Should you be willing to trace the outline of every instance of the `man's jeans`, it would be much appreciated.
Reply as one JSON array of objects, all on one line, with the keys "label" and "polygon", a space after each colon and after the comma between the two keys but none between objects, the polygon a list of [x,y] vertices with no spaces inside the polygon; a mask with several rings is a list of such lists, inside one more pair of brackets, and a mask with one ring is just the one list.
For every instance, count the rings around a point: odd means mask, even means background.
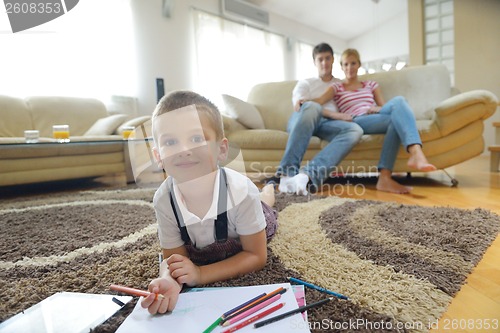
[{"label": "man's jeans", "polygon": [[[322,116],[322,106],[317,103],[308,101],[303,104],[299,112],[294,112],[289,120],[287,129],[289,136],[285,151],[278,169],[275,175],[293,177],[301,171],[308,175],[314,185],[319,188],[330,173],[351,150],[358,142],[363,134],[361,127],[355,123],[346,121],[329,119]],[[316,136],[329,142],[318,154],[301,169],[299,168],[312,136]]]},{"label": "man's jeans", "polygon": [[377,114],[372,114],[355,117],[353,121],[359,125],[363,130],[365,134],[385,134],[382,150],[378,166],[378,169],[387,169],[392,171],[402,141],[406,150],[409,145],[418,144],[422,144],[416,125],[415,117],[409,105],[403,97],[397,96],[388,101]]}]

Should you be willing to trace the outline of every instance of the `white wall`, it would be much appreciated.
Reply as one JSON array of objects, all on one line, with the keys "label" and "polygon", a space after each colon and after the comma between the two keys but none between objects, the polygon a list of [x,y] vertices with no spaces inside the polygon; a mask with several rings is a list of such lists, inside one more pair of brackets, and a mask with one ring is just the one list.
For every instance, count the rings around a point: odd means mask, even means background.
[{"label": "white wall", "polygon": [[[479,89],[484,89],[493,93],[500,99],[500,66],[499,62],[500,40],[498,34],[500,30],[500,0],[469,1],[465,0],[454,0],[454,7],[455,19],[454,23],[455,35],[455,85],[462,92]],[[500,106],[493,116],[486,120],[484,125],[485,153],[490,154],[486,147],[495,144],[495,129],[492,122],[500,122]]]},{"label": "white wall", "polygon": [[[498,61],[498,55],[500,51],[500,40],[497,35],[500,30],[500,0],[492,0],[471,1],[466,0],[454,0],[454,21],[455,87],[462,92],[479,89],[485,89],[500,97],[500,87],[499,83],[500,71],[500,65]],[[411,33],[410,43],[412,51],[411,65],[421,65],[425,63],[424,51],[425,53],[423,17],[423,0],[409,0],[410,29]],[[490,154],[486,147],[495,144],[495,130],[491,123],[500,121],[500,107],[497,107],[496,113],[485,121],[483,137],[485,141],[485,147],[484,154]]]},{"label": "white wall", "polygon": [[408,17],[406,12],[388,21],[382,23],[374,30],[361,36],[347,42],[349,48],[356,48],[360,53],[362,61],[372,61],[404,55],[409,55],[409,40]]},{"label": "white wall", "polygon": [[[193,24],[191,12],[193,7],[214,14],[220,14],[220,0],[173,0],[174,4],[171,17],[162,17],[162,0],[132,0],[132,6],[134,25],[134,30],[137,47],[138,88],[139,114],[151,114],[156,104],[156,91],[155,80],[158,76],[164,79],[165,91],[169,91],[177,89],[193,89],[195,77],[195,50]],[[338,54],[348,47],[354,47],[360,51],[363,61],[367,61],[409,54],[408,18],[406,13],[386,22],[382,22],[378,28],[369,33],[349,41],[325,33],[270,12],[270,25],[265,29],[290,38],[291,42],[299,41],[309,43],[313,45],[323,42],[328,42]],[[287,53],[285,74],[287,79],[295,78],[294,54],[293,48]],[[246,64],[258,68],[259,64]],[[311,66],[313,62],[303,65]]]},{"label": "white wall", "polygon": [[[195,74],[195,55],[194,34],[191,13],[192,6],[211,13],[219,14],[220,8],[219,0],[173,0],[174,5],[171,18],[162,17],[162,0],[132,0],[132,7],[134,23],[134,30],[137,48],[138,87],[139,113],[144,114],[151,114],[156,104],[156,92],[155,79],[159,77],[163,78],[166,92],[177,89],[193,89]],[[298,40],[312,44],[327,42],[336,50],[342,50],[347,47],[347,43],[338,37],[332,36],[277,15],[270,13],[270,25],[267,30],[287,36],[290,36],[292,40]],[[294,71],[293,54],[289,54],[285,78],[290,79],[294,77]],[[246,64],[251,65],[258,67],[258,64]]]}]

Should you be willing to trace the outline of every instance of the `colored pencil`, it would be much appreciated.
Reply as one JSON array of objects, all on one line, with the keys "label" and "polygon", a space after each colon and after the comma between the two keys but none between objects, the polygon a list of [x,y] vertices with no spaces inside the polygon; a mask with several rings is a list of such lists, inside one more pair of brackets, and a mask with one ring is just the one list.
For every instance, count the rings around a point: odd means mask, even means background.
[{"label": "colored pencil", "polygon": [[260,310],[264,308],[270,304],[280,299],[282,294],[278,294],[267,300],[243,312],[242,312],[231,319],[224,322],[225,323],[221,326],[228,326],[234,324],[239,321]]},{"label": "colored pencil", "polygon": [[115,297],[112,297],[112,301],[118,305],[118,306],[122,307],[126,304],[124,303]]},{"label": "colored pencil", "polygon": [[245,311],[257,305],[278,294],[282,294],[288,290],[282,287],[279,287],[279,288],[269,293],[264,296],[245,306],[234,312],[230,315],[224,318],[223,319],[223,323],[224,322],[233,318],[237,315],[244,311]]},{"label": "colored pencil", "polygon": [[303,281],[296,278],[290,277],[287,278],[292,282],[294,282],[319,291],[322,292],[332,295],[338,298],[348,300],[348,297],[343,295],[327,289],[313,284],[308,282]]},{"label": "colored pencil", "polygon": [[[136,296],[142,296],[146,297],[153,293],[151,293],[147,291],[142,290],[123,286],[114,284],[111,284],[110,287],[111,290],[119,291],[125,293]],[[161,294],[156,294],[156,300],[158,299],[162,299],[165,297]]]},{"label": "colored pencil", "polygon": [[220,323],[222,320],[222,318],[220,317],[218,318],[217,319],[217,320],[212,323],[208,328],[203,331],[203,333],[209,333],[215,329],[215,327],[217,327]]},{"label": "colored pencil", "polygon": [[263,293],[261,294],[238,306],[224,313],[222,316],[223,319],[228,316],[249,304],[265,296],[266,294],[267,293]]},{"label": "colored pencil", "polygon": [[258,328],[275,322],[295,314],[303,312],[311,308],[320,306],[332,300],[334,298],[329,298],[307,305],[298,308],[287,312],[268,319],[262,321],[254,324],[254,328]]},{"label": "colored pencil", "polygon": [[276,311],[282,308],[285,304],[286,303],[280,303],[252,317],[247,319],[236,325],[222,332],[223,333],[230,333],[240,329]]}]

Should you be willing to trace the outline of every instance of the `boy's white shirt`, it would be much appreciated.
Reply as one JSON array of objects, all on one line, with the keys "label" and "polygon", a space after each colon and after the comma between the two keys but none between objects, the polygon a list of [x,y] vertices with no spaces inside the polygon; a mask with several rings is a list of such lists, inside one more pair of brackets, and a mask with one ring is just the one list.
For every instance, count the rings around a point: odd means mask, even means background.
[{"label": "boy's white shirt", "polygon": [[189,211],[187,207],[183,196],[179,188],[175,179],[172,179],[173,188],[178,207],[179,207],[184,222],[186,226],[191,225],[198,223],[202,223],[205,219],[214,219],[218,216],[217,211],[218,206],[217,204],[217,200],[219,196],[220,178],[220,172],[217,172],[215,180],[212,198],[212,202],[210,207],[205,216],[201,218],[194,214]]},{"label": "boy's white shirt", "polygon": [[[231,169],[225,168],[228,185],[228,196],[227,200],[228,208],[228,238],[237,238],[241,235],[250,235],[265,229],[266,223],[261,204],[259,191],[249,178]],[[173,188],[178,207],[186,225],[189,236],[197,248],[202,248],[215,242],[214,221],[217,216],[217,205],[219,194],[219,187],[220,169],[216,176],[211,206],[205,216],[201,218],[190,212],[184,203],[184,199],[173,179]],[[159,228],[158,231],[161,247],[167,249],[175,248],[183,245],[178,226],[170,204],[170,190],[166,179],[159,187],[154,196],[153,202]]]}]

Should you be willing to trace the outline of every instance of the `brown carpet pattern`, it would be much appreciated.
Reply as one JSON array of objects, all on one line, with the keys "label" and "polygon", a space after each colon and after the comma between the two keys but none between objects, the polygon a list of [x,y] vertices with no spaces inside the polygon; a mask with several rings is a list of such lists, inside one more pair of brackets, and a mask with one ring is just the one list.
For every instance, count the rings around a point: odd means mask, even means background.
[{"label": "brown carpet pattern", "polygon": [[[312,332],[426,332],[428,323],[437,320],[500,229],[500,217],[485,210],[463,210],[448,208],[429,208],[361,200],[355,201],[336,198],[302,197],[278,195],[276,207],[280,211],[278,235],[269,243],[267,266],[262,270],[233,280],[217,283],[209,286],[238,286],[285,282],[287,276],[295,276],[347,295],[351,301],[336,300],[322,307],[307,311]],[[88,191],[66,195],[39,196],[24,200],[5,200],[0,203],[0,222],[3,238],[0,248],[0,322],[59,291],[111,293],[107,288],[111,282],[146,289],[150,280],[158,275],[158,245],[154,214],[151,204],[154,189],[130,189],[113,191]],[[95,328],[94,332],[114,332],[135,305],[136,299],[105,323]],[[306,288],[306,299],[309,303],[325,298],[324,294]]]}]

